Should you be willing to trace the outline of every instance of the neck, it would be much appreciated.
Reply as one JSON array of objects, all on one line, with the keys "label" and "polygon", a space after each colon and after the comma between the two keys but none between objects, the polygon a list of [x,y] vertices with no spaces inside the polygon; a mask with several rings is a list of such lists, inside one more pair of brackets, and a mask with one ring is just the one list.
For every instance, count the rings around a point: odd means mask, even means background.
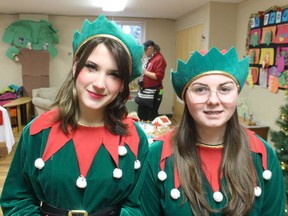
[{"label": "neck", "polygon": [[104,126],[104,121],[95,122],[91,123],[81,122],[83,121],[79,121],[76,123],[80,126],[89,127],[100,127]]},{"label": "neck", "polygon": [[210,144],[197,141],[197,144],[195,145],[200,146],[211,148],[223,148],[224,147],[224,143]]},{"label": "neck", "polygon": [[208,146],[219,146],[225,144],[223,142],[219,143],[206,143],[198,141],[197,142],[197,143]]},{"label": "neck", "polygon": [[198,134],[197,142],[200,143],[210,145],[219,145],[223,144],[224,140],[224,136],[226,127],[218,127],[210,128],[202,127],[198,125],[198,126],[197,130]]}]

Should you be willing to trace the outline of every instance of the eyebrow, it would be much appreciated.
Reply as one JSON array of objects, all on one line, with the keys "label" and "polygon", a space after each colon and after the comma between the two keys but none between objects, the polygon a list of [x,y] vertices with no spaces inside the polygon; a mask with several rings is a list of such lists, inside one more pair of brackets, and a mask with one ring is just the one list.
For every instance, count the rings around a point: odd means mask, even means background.
[{"label": "eyebrow", "polygon": [[[207,86],[208,88],[208,85],[203,83],[197,82],[196,82],[192,84],[192,86],[197,85]],[[232,84],[235,82],[231,81],[229,81],[225,82],[218,85],[221,86],[228,84]]]}]

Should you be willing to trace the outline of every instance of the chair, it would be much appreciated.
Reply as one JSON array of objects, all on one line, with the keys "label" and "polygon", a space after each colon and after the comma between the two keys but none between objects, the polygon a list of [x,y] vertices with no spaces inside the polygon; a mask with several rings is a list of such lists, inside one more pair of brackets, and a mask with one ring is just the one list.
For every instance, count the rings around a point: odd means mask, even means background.
[{"label": "chair", "polygon": [[39,115],[42,113],[51,109],[51,106],[54,102],[56,96],[59,90],[59,88],[57,87],[42,87],[44,88],[33,89],[32,92],[32,102],[34,106],[35,115]]}]

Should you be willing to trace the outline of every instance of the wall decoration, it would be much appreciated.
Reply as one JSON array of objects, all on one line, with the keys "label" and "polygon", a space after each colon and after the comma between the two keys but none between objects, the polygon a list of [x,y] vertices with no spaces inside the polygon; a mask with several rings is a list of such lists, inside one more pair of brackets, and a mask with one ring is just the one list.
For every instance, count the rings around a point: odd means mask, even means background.
[{"label": "wall decoration", "polygon": [[18,20],[13,23],[6,28],[2,40],[7,43],[12,45],[6,52],[6,56],[12,60],[16,61],[19,60],[19,54],[22,48],[33,50],[47,50],[53,58],[57,55],[57,51],[54,44],[58,44],[59,40],[58,41],[57,29],[53,28],[52,24],[44,20],[37,21],[25,20]]},{"label": "wall decoration", "polygon": [[254,85],[258,85],[264,88],[268,88],[272,93],[277,93],[279,89],[288,89],[288,5],[284,6],[274,6],[265,11],[258,11],[258,13],[252,14],[250,17],[246,42],[246,47],[247,53],[250,57],[250,68],[247,83],[252,89]]}]

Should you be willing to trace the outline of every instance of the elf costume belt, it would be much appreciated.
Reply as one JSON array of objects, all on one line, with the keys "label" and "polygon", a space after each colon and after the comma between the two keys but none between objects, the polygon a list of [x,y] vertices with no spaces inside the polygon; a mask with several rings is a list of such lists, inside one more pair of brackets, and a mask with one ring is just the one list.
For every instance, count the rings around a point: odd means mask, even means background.
[{"label": "elf costume belt", "polygon": [[58,208],[53,207],[46,203],[42,203],[41,207],[40,208],[40,215],[43,216],[119,216],[121,211],[121,205],[116,205],[103,209],[91,214],[89,214],[84,210],[66,210]]}]

